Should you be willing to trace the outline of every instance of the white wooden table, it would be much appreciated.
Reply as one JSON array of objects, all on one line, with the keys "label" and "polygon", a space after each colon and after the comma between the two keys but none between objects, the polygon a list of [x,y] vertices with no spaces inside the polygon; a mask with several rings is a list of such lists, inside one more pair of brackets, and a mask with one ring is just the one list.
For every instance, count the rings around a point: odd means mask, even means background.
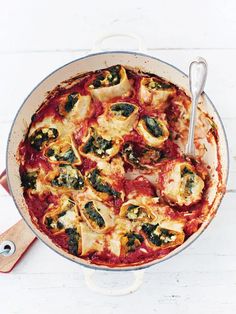
[{"label": "white wooden table", "polygon": [[[0,132],[0,170],[5,168],[5,154],[7,138],[10,127],[17,110],[27,95],[36,84],[50,72],[63,64],[88,53],[96,39],[107,32],[124,33],[136,33],[143,38],[150,54],[175,65],[186,72],[192,59],[200,55],[207,59],[209,66],[208,80],[205,89],[217,108],[223,120],[229,141],[230,155],[230,175],[227,193],[215,219],[201,237],[187,249],[174,258],[146,270],[143,286],[133,294],[117,298],[100,295],[90,291],[85,285],[81,267],[64,259],[53,252],[38,240],[11,274],[0,274],[0,313],[6,314],[91,313],[185,313],[230,314],[236,313],[236,246],[235,242],[236,224],[236,107],[235,99],[236,81],[236,4],[235,0],[217,1],[195,0],[163,1],[152,0],[87,1],[74,0],[60,1],[1,0],[0,21],[0,67],[1,71]],[[0,234],[20,218],[11,197],[0,187],[1,216],[0,223]],[[137,46],[135,41],[124,39],[106,41],[103,48],[124,49],[134,50]],[[104,273],[105,282],[119,280],[125,283],[130,274],[116,274]]]}]

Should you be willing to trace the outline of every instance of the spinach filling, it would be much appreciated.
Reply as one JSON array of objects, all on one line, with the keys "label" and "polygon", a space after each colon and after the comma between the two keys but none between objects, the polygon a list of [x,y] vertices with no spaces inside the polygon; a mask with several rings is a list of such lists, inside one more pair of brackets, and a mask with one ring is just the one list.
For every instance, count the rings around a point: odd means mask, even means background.
[{"label": "spinach filling", "polygon": [[[55,224],[53,218],[51,217],[46,217],[45,220],[45,224],[48,230],[49,229],[53,229],[55,228]],[[62,228],[63,230],[64,226],[60,221],[57,221],[56,225],[57,229],[61,230]],[[54,226],[52,226],[52,223],[54,223]],[[60,217],[59,214],[58,217]]]},{"label": "spinach filling", "polygon": [[78,244],[80,237],[80,236],[76,229],[74,228],[67,228],[65,231],[68,236],[68,249],[70,253],[76,256],[78,256]]},{"label": "spinach filling", "polygon": [[186,167],[185,166],[181,172],[181,177],[183,177],[187,174],[193,174],[193,172]]},{"label": "spinach filling", "polygon": [[194,186],[195,180],[194,181],[195,177],[195,176],[194,172],[193,172],[186,167],[184,167],[181,173],[181,177],[183,178],[184,176],[188,175],[185,186],[185,193],[188,195],[192,194],[193,191],[192,190]]},{"label": "spinach filling", "polygon": [[[73,200],[69,199],[68,198],[68,202],[69,202],[66,207],[66,209],[59,213],[56,218],[56,228],[60,230],[64,228],[65,227],[63,223],[58,220],[61,217],[65,216],[68,210],[72,209],[75,204]],[[52,217],[46,217],[45,220],[45,224],[48,229],[52,229],[55,228],[55,219],[54,221]],[[54,226],[52,226],[52,223],[54,223]]]},{"label": "spinach filling", "polygon": [[95,190],[102,193],[106,193],[111,196],[115,198],[119,198],[120,197],[120,193],[114,190],[108,183],[104,182],[102,182],[102,177],[101,179],[100,173],[98,169],[94,169],[93,171],[88,174],[88,176],[87,176],[90,183]]},{"label": "spinach filling", "polygon": [[131,204],[131,205],[128,206],[127,211],[126,217],[131,220],[134,220],[139,218],[143,218],[147,216],[147,215],[144,209],[141,207],[140,206]]},{"label": "spinach filling", "polygon": [[55,149],[51,148],[49,148],[47,152],[47,155],[50,159],[50,157],[54,157],[57,161],[66,161],[72,163],[76,160],[76,156],[72,148],[70,148],[65,152],[61,152],[57,153]]},{"label": "spinach filling", "polygon": [[132,232],[128,233],[126,233],[125,236],[127,238],[127,242],[126,245],[129,253],[130,252],[134,252],[137,247],[141,245],[141,244],[144,240],[143,236],[139,234]]},{"label": "spinach filling", "polygon": [[60,230],[64,228],[63,222],[62,224],[60,221],[57,221],[57,228]]},{"label": "spinach filling", "polygon": [[53,128],[43,128],[38,130],[37,130],[30,136],[29,141],[31,146],[38,151],[40,151],[42,148],[45,142],[52,141],[50,140],[55,140],[58,136],[59,133],[58,133],[57,129]]},{"label": "spinach filling", "polygon": [[96,88],[94,89],[101,87],[102,85],[102,81],[106,78],[102,75],[97,76],[96,78],[92,83],[93,88]]},{"label": "spinach filling", "polygon": [[192,194],[193,191],[192,190],[194,186],[195,181],[194,179],[194,175],[192,175],[187,179],[185,187],[187,188],[185,189],[187,194]]},{"label": "spinach filling", "polygon": [[154,137],[158,137],[163,136],[163,132],[160,124],[156,119],[148,116],[146,116],[143,118],[145,123],[148,130]]},{"label": "spinach filling", "polygon": [[101,137],[102,136],[97,136],[94,132],[93,136],[91,136],[87,142],[83,147],[83,152],[87,154],[89,153],[93,153],[98,156],[101,157],[106,156],[108,155],[107,150],[111,149],[112,147],[112,140],[107,140]]},{"label": "spinach filling", "polygon": [[84,181],[82,177],[83,176],[80,176],[76,168],[75,168],[70,165],[64,164],[60,164],[62,165],[59,165],[60,174],[54,178],[51,182],[51,183],[53,186],[64,187],[72,188],[76,190],[79,190],[83,188],[84,186]]},{"label": "spinach filling", "polygon": [[128,103],[118,103],[111,106],[111,111],[115,112],[118,115],[120,115],[124,117],[129,117],[133,112],[135,108],[134,106]]},{"label": "spinach filling", "polygon": [[[60,230],[64,228],[64,224],[58,220],[57,223],[57,228]],[[62,217],[66,215],[67,211],[64,211],[58,214],[58,218]]]},{"label": "spinach filling", "polygon": [[91,201],[85,204],[86,213],[91,220],[93,221],[101,228],[105,226],[105,222],[102,216],[98,213],[94,207],[93,202]]},{"label": "spinach filling", "polygon": [[67,113],[71,111],[78,100],[78,94],[75,93],[73,94],[68,95],[67,100],[65,104],[65,110]]},{"label": "spinach filling", "polygon": [[53,219],[50,217],[46,217],[45,220],[45,224],[47,228],[48,229],[52,229],[51,223],[52,224],[53,223]]},{"label": "spinach filling", "polygon": [[120,66],[118,65],[110,67],[106,70],[108,73],[106,76],[103,74],[98,75],[95,79],[90,86],[90,87],[95,89],[106,86],[106,82],[102,82],[107,79],[109,83],[108,87],[109,86],[118,85],[116,84],[120,83],[120,73],[119,75],[120,70]]},{"label": "spinach filling", "polygon": [[119,73],[121,68],[120,65],[115,65],[117,66],[113,66],[109,68],[108,67],[108,72],[109,70],[110,74],[108,74],[107,78],[110,83],[110,86],[116,85],[120,83],[120,75]]},{"label": "spinach filling", "polygon": [[35,189],[36,187],[36,182],[38,173],[37,171],[33,171],[31,172],[23,172],[21,175],[21,184],[24,188],[29,189]]},{"label": "spinach filling", "polygon": [[126,143],[124,146],[123,152],[125,153],[128,160],[132,164],[140,168],[142,168],[141,164],[140,166],[140,161],[138,157],[136,155],[133,149],[133,147],[131,143]]},{"label": "spinach filling", "polygon": [[154,225],[147,223],[142,225],[142,231],[146,234],[148,238],[154,245],[159,246],[168,242],[168,238],[170,238],[174,235],[173,234],[169,232],[169,230],[162,228],[160,230],[160,234],[158,234],[154,233],[156,229],[159,225],[158,223]]},{"label": "spinach filling", "polygon": [[168,84],[164,82],[161,82],[153,81],[149,83],[148,86],[149,88],[154,89],[167,89],[172,88],[172,85]]},{"label": "spinach filling", "polygon": [[156,149],[148,147],[143,147],[136,144],[130,143],[126,143],[123,149],[123,153],[125,154],[127,159],[130,163],[138,168],[142,169],[146,169],[146,165],[151,165],[156,163],[160,160],[161,156],[160,152]]}]

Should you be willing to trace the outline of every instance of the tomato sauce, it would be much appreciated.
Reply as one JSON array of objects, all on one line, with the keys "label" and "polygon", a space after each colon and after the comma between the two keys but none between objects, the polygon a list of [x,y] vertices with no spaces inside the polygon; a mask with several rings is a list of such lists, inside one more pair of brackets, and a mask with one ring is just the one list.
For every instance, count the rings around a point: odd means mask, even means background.
[{"label": "tomato sauce", "polygon": [[151,196],[155,196],[155,188],[151,183],[149,180],[142,176],[140,176],[133,180],[125,180],[125,181],[124,185],[125,193],[128,197],[129,194]]},{"label": "tomato sauce", "polygon": [[[176,141],[170,136],[158,150],[160,157],[156,161],[155,166],[159,176],[158,182],[154,185],[142,174],[131,180],[124,178],[122,174],[116,174],[112,179],[116,180],[113,187],[116,191],[120,192],[121,196],[109,199],[106,203],[113,208],[115,215],[119,215],[123,202],[128,200],[130,196],[140,196],[157,197],[157,188],[162,192],[166,172],[171,169],[172,164],[171,160],[185,161],[183,156]],[[153,117],[166,118],[170,132],[175,131],[178,133],[176,126],[181,117],[180,102],[187,110],[190,104],[190,99],[184,92],[175,86],[175,95],[168,98],[164,106],[158,109],[140,101],[139,92],[141,78],[149,76],[146,74],[127,70],[127,75],[130,81],[131,86],[131,93],[126,97],[115,97],[111,102],[129,102],[137,105],[139,109],[138,114],[139,119],[147,115]],[[83,95],[88,95],[88,87],[98,74],[103,72],[99,71],[96,73],[91,72],[84,75],[73,78],[61,84],[52,92],[50,92],[47,98],[39,109],[33,116],[31,126],[36,126],[37,123],[42,122],[44,118],[49,117],[56,121],[63,121],[64,117],[59,113],[59,106],[66,98],[69,94],[76,93]],[[110,252],[107,247],[101,252],[93,252],[82,258],[89,260],[94,264],[103,265],[107,265],[111,267],[131,265],[140,265],[164,256],[171,252],[176,247],[166,248],[154,248],[153,245],[149,245],[146,236],[141,232],[145,240],[135,251],[118,257]],[[208,174],[209,170],[201,163],[196,163],[195,168],[198,174],[201,176],[205,183],[202,200],[190,206],[177,206],[166,203],[161,197],[160,201],[169,207],[168,216],[174,219],[185,219],[186,223],[184,229],[186,239],[197,231],[204,220],[206,209],[208,205],[205,197],[209,186]],[[64,232],[55,235],[45,226],[42,219],[50,205],[59,205],[59,197],[49,192],[44,192],[40,196],[25,189],[24,195],[32,220],[36,223],[38,228],[49,236],[56,245],[68,251],[68,235]],[[29,143],[28,134],[25,139],[19,146],[20,174],[26,172],[28,168],[33,169],[38,167],[43,169],[47,173],[54,168],[47,158],[41,151],[36,151]],[[82,143],[82,139],[88,134],[88,130],[91,125],[96,125],[98,117],[105,112],[106,102],[105,103],[92,99],[91,108],[89,115],[83,122],[76,124],[73,134],[73,142],[77,149]],[[128,134],[124,135],[122,139],[123,145],[118,155],[122,156],[122,149],[127,142],[133,144],[135,155],[141,157],[145,149],[151,149],[147,145],[143,137],[134,129]],[[97,162],[85,157],[81,156],[82,163],[77,167],[83,176],[89,171],[97,167]],[[123,159],[125,171],[130,171],[137,170],[135,167]],[[220,181],[222,178],[222,172],[219,151],[218,152],[218,164],[217,169]],[[218,132],[214,127],[211,134],[218,144]]]}]

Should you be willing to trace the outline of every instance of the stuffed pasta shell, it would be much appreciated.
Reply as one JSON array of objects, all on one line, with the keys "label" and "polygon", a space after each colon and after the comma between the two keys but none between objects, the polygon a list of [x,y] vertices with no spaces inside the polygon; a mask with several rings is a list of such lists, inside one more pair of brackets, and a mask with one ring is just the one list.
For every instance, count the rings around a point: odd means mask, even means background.
[{"label": "stuffed pasta shell", "polygon": [[75,165],[79,165],[81,164],[81,160],[80,156],[75,147],[72,139],[68,136],[69,137],[60,138],[56,141],[49,145],[45,150],[44,155],[48,158],[51,163],[60,164],[66,163]]},{"label": "stuffed pasta shell", "polygon": [[78,208],[76,204],[72,199],[67,196],[63,195],[65,196],[62,196],[58,205],[56,206],[54,205],[49,207],[49,209],[45,215],[43,217],[43,222],[47,229],[51,232],[55,234],[64,232],[66,229],[71,228],[76,228],[78,227],[81,220],[78,213]]},{"label": "stuffed pasta shell", "polygon": [[151,105],[160,110],[164,110],[166,106],[166,102],[169,96],[174,95],[176,91],[175,87],[172,84],[164,82],[158,79],[152,77],[150,78],[145,77],[141,79],[139,93],[139,98],[142,103],[150,104]]},{"label": "stuffed pasta shell", "polygon": [[60,98],[60,102],[59,107],[58,105],[60,115],[69,120],[76,123],[81,121],[88,117],[90,113],[91,101],[91,96],[89,95],[82,95],[79,93],[71,93],[71,94],[63,96]]},{"label": "stuffed pasta shell", "polygon": [[109,231],[114,225],[114,219],[113,210],[101,202],[94,200],[87,200],[84,202],[80,203],[80,212],[83,219],[92,230],[99,233],[105,233]]},{"label": "stuffed pasta shell", "polygon": [[161,193],[168,202],[181,206],[188,206],[197,202],[201,199],[203,190],[205,185],[203,180],[196,172],[193,166],[188,162],[175,160],[168,164],[167,169],[168,170],[164,170],[165,175],[164,175],[162,184],[161,189]]},{"label": "stuffed pasta shell", "polygon": [[128,95],[129,91],[131,90],[131,86],[127,76],[126,71],[124,67],[119,65],[116,65],[109,68],[102,70],[100,74],[95,76],[88,87],[88,91],[90,92],[92,96],[102,102],[107,101],[113,98],[122,96],[123,94]]},{"label": "stuffed pasta shell", "polygon": [[142,203],[138,200],[130,200],[122,204],[120,211],[120,215],[122,218],[126,218],[130,220],[131,221],[140,221],[144,222],[151,221],[155,219],[155,215],[152,211],[150,207],[145,204]]},{"label": "stuffed pasta shell", "polygon": [[137,121],[138,117],[138,110],[139,112],[138,106],[132,103],[126,102],[118,102],[114,103],[108,104],[104,114],[98,117],[98,127],[101,132],[107,135],[108,134],[113,137],[120,137],[125,135],[129,133],[134,127]]},{"label": "stuffed pasta shell", "polygon": [[117,189],[114,185],[114,179],[111,178],[107,176],[104,176],[101,171],[97,167],[86,173],[86,182],[87,184],[93,192],[100,200],[104,200],[104,201],[112,199],[117,199],[123,197],[122,192]]},{"label": "stuffed pasta shell", "polygon": [[83,223],[80,223],[81,246],[81,256],[85,256],[92,253],[96,252],[100,252],[104,249],[105,243],[105,241],[104,234],[95,232],[96,231],[91,230],[91,228],[85,222],[81,222]]},{"label": "stuffed pasta shell", "polygon": [[110,136],[105,135],[103,132],[98,133],[93,126],[88,130],[88,134],[83,140],[83,144],[79,147],[79,151],[82,156],[90,158],[95,161],[100,159],[108,161],[119,152],[120,146],[122,141],[120,137],[113,138]]},{"label": "stuffed pasta shell", "polygon": [[51,171],[49,171],[45,178],[46,184],[50,185],[51,189],[58,190],[58,189],[67,191],[65,190],[83,191],[85,187],[84,180],[84,179],[81,173],[76,167],[69,164],[61,163],[63,164],[60,164]]},{"label": "stuffed pasta shell", "polygon": [[145,142],[150,146],[155,147],[159,147],[167,140],[169,136],[169,132],[168,130],[166,121],[159,119],[155,117],[145,116],[139,121],[137,128],[138,133],[142,136]]}]

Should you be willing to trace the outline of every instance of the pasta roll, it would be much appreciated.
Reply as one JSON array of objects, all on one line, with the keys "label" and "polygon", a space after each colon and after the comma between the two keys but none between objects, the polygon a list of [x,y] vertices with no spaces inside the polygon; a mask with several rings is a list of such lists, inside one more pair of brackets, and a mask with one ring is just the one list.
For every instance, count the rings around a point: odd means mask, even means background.
[{"label": "pasta roll", "polygon": [[83,120],[89,116],[90,107],[91,101],[91,99],[90,95],[82,95],[79,93],[73,93],[62,97],[60,101],[59,108],[59,113],[68,120],[69,120],[75,123]]},{"label": "pasta roll", "polygon": [[139,122],[137,128],[138,133],[143,136],[144,139],[147,144],[153,147],[160,147],[167,140],[169,136],[169,132],[168,130],[166,121],[157,119],[157,118],[152,117],[148,116],[144,116]]},{"label": "pasta roll", "polygon": [[106,69],[101,72],[101,74],[96,76],[95,78],[88,87],[89,92],[91,93],[92,97],[97,99],[102,102],[107,101],[111,99],[116,97],[123,96],[129,92],[131,88],[130,82],[129,81],[127,77],[126,71],[124,67],[119,65],[117,65]]},{"label": "pasta roll", "polygon": [[92,230],[97,232],[100,233],[105,233],[111,229],[114,225],[114,216],[111,209],[107,206],[105,205],[101,202],[93,200],[87,200],[87,201],[80,204],[80,212],[82,217],[87,224]]},{"label": "pasta roll", "polygon": [[188,206],[195,203],[201,199],[204,186],[204,182],[202,178],[195,172],[194,167],[190,163],[186,162],[173,161],[172,163],[168,165],[168,169],[165,173],[163,185],[161,192],[165,199],[171,203],[176,204],[180,206]]},{"label": "pasta roll", "polygon": [[126,218],[130,220],[131,221],[135,221],[144,222],[151,221],[156,218],[155,217],[154,213],[151,210],[147,205],[143,204],[139,201],[134,199],[135,200],[130,200],[124,203],[123,204],[120,209],[120,215],[122,218]]},{"label": "pasta roll", "polygon": [[78,169],[72,165],[63,163],[64,164],[61,164],[56,167],[46,175],[45,181],[49,183],[54,190],[61,189],[67,191],[65,190],[70,190],[70,189],[79,191],[83,191],[84,189],[84,179],[82,175]]},{"label": "pasta roll", "polygon": [[131,131],[134,127],[138,117],[138,107],[134,104],[126,102],[118,102],[109,104],[104,114],[98,117],[98,127],[102,133],[107,134],[113,137],[119,137],[123,136]]},{"label": "pasta roll", "polygon": [[169,248],[174,247],[180,245],[184,242],[185,235],[183,231],[184,230],[179,231],[175,230],[167,225],[167,227],[164,222],[162,223],[151,224],[147,223],[142,225],[142,230],[146,237],[149,245],[153,248],[155,249],[164,248]]},{"label": "pasta roll", "polygon": [[60,139],[55,142],[54,142],[48,146],[45,150],[44,155],[48,158],[51,163],[60,164],[66,164],[66,163],[75,165],[79,165],[81,164],[81,160],[80,156],[75,148],[74,144],[71,138],[69,136],[64,138],[58,138]]},{"label": "pasta roll", "polygon": [[80,218],[78,214],[78,209],[76,204],[73,200],[66,196],[62,196],[59,205],[55,206],[50,206],[48,211],[47,212],[43,217],[43,222],[46,227],[53,233],[56,234],[64,232],[66,229],[71,228],[77,228],[79,224]]},{"label": "pasta roll", "polygon": [[100,200],[104,200],[117,199],[121,197],[122,197],[122,193],[113,187],[113,182],[109,177],[103,176],[98,168],[94,168],[94,169],[86,173],[86,182],[87,184],[94,193],[94,194],[98,196]]},{"label": "pasta roll", "polygon": [[88,135],[83,139],[83,144],[79,147],[79,151],[81,155],[85,157],[89,157],[91,159],[96,161],[102,159],[108,161],[119,152],[120,147],[122,140],[119,138],[115,138],[104,136],[103,134],[99,134],[92,126],[88,131]]},{"label": "pasta roll", "polygon": [[81,223],[80,222],[81,238],[81,245],[82,249],[81,252],[81,256],[88,255],[89,253],[98,252],[102,251],[104,247],[105,241],[104,235],[103,234],[92,231],[85,222]]},{"label": "pasta roll", "polygon": [[169,96],[175,94],[176,90],[172,84],[163,82],[164,81],[159,80],[156,78],[149,78],[145,77],[141,79],[139,93],[139,98],[142,104],[143,103],[149,104],[160,110],[164,110],[166,106],[166,102]]}]

